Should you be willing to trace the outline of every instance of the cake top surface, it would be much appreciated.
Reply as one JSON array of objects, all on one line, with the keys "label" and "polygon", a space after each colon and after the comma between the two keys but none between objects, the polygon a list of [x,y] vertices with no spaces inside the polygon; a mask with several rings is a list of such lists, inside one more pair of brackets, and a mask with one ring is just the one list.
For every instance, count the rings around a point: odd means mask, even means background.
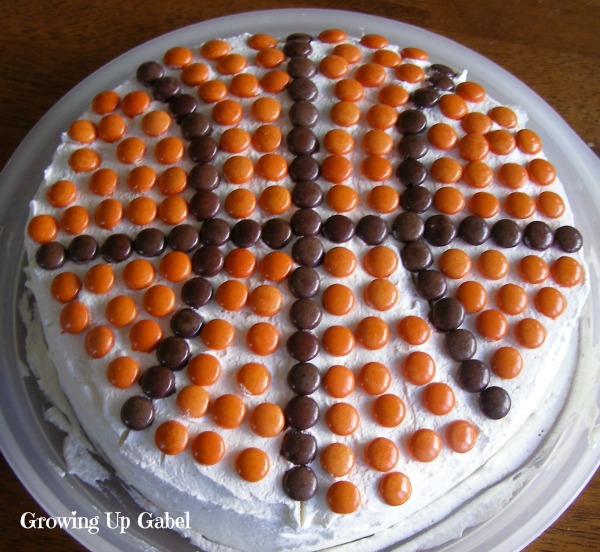
[{"label": "cake top surface", "polygon": [[[49,318],[78,349],[72,355],[93,368],[80,379],[103,393],[100,410],[121,436],[121,449],[146,451],[153,469],[165,461],[208,476],[229,490],[274,503],[288,499],[302,503],[302,516],[332,521],[331,514],[349,514],[366,507],[378,512],[405,504],[414,485],[420,492],[438,461],[465,476],[507,441],[514,429],[501,421],[530,414],[528,387],[540,377],[539,360],[565,347],[560,336],[571,327],[583,301],[582,234],[574,228],[562,184],[520,108],[497,103],[463,73],[430,61],[426,49],[391,45],[384,37],[371,34],[355,39],[335,28],[313,37],[297,33],[281,41],[267,33],[209,40],[196,48],[177,46],[139,67],[133,80],[94,97],[88,112],[70,126],[32,206],[28,233],[34,270],[49,292]],[[559,338],[546,344],[554,330]]]}]

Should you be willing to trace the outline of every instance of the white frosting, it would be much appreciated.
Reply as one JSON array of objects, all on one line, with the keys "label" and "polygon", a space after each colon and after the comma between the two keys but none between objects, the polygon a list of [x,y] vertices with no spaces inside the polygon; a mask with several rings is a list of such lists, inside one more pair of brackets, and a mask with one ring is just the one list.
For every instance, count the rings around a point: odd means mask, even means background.
[{"label": "white frosting", "polygon": [[[492,383],[506,388],[513,402],[509,416],[495,422],[484,417],[477,405],[478,396],[464,392],[455,382],[456,363],[444,354],[443,335],[434,332],[426,344],[416,348],[432,354],[437,366],[434,381],[447,382],[456,394],[456,406],[449,415],[437,417],[426,411],[421,402],[422,388],[408,383],[399,370],[403,358],[414,349],[397,337],[396,322],[410,313],[427,319],[429,306],[415,294],[410,275],[400,264],[390,278],[400,292],[397,306],[381,314],[371,309],[359,298],[371,278],[360,265],[366,247],[357,237],[346,245],[356,253],[360,267],[342,283],[354,290],[357,300],[353,311],[342,318],[325,313],[316,334],[320,336],[326,327],[338,323],[353,329],[364,316],[378,316],[387,322],[392,333],[389,345],[374,353],[358,346],[345,358],[335,358],[322,351],[313,361],[323,372],[332,364],[344,364],[355,371],[375,357],[389,367],[394,378],[388,392],[401,396],[407,408],[406,418],[396,429],[381,428],[370,418],[372,398],[358,388],[344,400],[356,406],[362,419],[358,430],[349,437],[334,436],[324,423],[324,412],[335,401],[320,388],[313,396],[321,408],[321,421],[311,430],[321,448],[334,441],[349,443],[356,455],[356,466],[346,478],[358,486],[363,500],[358,511],[346,517],[331,513],[325,503],[325,492],[334,480],[321,469],[318,459],[311,465],[319,477],[319,492],[307,503],[292,502],[281,490],[281,477],[290,466],[279,454],[281,437],[266,439],[253,434],[246,419],[240,428],[231,431],[219,428],[208,415],[199,419],[181,418],[173,396],[155,401],[156,417],[152,430],[128,431],[120,420],[120,407],[127,398],[141,393],[137,384],[125,391],[112,388],[105,378],[106,367],[112,358],[125,354],[134,356],[143,368],[157,363],[153,354],[132,354],[128,349],[127,329],[115,330],[116,344],[107,357],[93,361],[84,352],[82,336],[62,334],[58,320],[62,306],[49,294],[49,284],[55,273],[38,269],[32,261],[28,283],[35,297],[59,381],[84,431],[121,478],[158,508],[173,513],[190,511],[193,530],[189,535],[205,548],[213,547],[205,539],[243,550],[316,549],[350,542],[392,527],[394,542],[406,539],[443,518],[485,488],[521,465],[543,441],[543,432],[550,428],[562,404],[570,377],[566,353],[577,350],[573,338],[587,293],[585,285],[561,290],[567,300],[567,311],[555,321],[543,318],[549,337],[540,349],[528,350],[520,347],[525,370],[514,380],[502,381],[492,374]],[[293,395],[284,382],[293,362],[285,348],[285,340],[294,330],[285,313],[293,301],[285,282],[278,285],[284,296],[284,306],[279,316],[270,320],[283,336],[277,352],[266,358],[252,354],[243,343],[246,329],[263,319],[247,309],[232,313],[221,310],[214,301],[200,310],[204,319],[228,318],[236,328],[236,340],[231,348],[215,353],[224,368],[220,380],[208,389],[213,398],[225,393],[242,393],[235,383],[236,368],[249,361],[265,362],[271,373],[271,388],[260,397],[243,396],[249,411],[260,402],[275,402],[283,407]],[[211,429],[223,435],[228,449],[225,457],[216,467],[197,464],[189,450],[175,457],[165,456],[154,445],[154,428],[168,419],[180,419],[188,428],[191,440],[200,431]],[[414,491],[408,503],[396,508],[386,506],[377,494],[377,484],[382,474],[368,467],[364,459],[364,445],[377,436],[385,436],[399,444],[401,455],[396,469],[409,476]],[[472,420],[480,432],[474,450],[462,456],[445,447],[436,461],[425,464],[410,458],[405,441],[417,429],[425,427],[443,432],[449,422],[460,419]],[[502,251],[511,263],[510,276],[498,282],[483,281],[474,266],[482,248],[454,242],[449,247],[459,247],[470,253],[474,267],[467,278],[484,282],[489,293],[488,308],[496,308],[495,291],[510,280],[526,289],[530,304],[521,316],[509,317],[510,333],[499,345],[479,339],[476,357],[487,362],[497,346],[517,345],[512,333],[515,322],[524,317],[539,317],[532,303],[536,287],[520,280],[515,267],[518,260],[532,251],[523,246]],[[72,179],[79,188],[78,202],[92,211],[102,198],[86,193],[89,176],[72,173],[66,160],[77,147],[66,135],[31,206],[32,215],[53,211],[44,200],[48,186],[60,179]],[[360,192],[360,206],[348,215],[356,222],[371,211],[366,205],[366,193],[374,184],[360,176],[360,164],[365,155],[359,143],[368,127],[363,118],[367,108],[377,101],[377,89],[368,90],[360,104],[363,116],[360,124],[350,129],[357,145],[350,157],[355,171],[347,183]],[[232,465],[237,452],[252,445],[264,449],[271,462],[270,472],[261,482],[250,484],[239,478]],[[106,296],[95,296],[83,289],[78,298],[89,307],[93,323],[105,323],[104,306],[108,298],[127,292],[119,279],[125,263],[113,266],[117,279],[114,287]],[[335,101],[332,82],[319,74],[313,78],[319,89],[318,106],[322,117],[314,132],[321,137],[333,126],[327,115]],[[91,146],[100,153],[104,167],[114,168],[120,177],[117,196],[125,205],[133,196],[124,183],[129,169],[115,159],[114,146],[97,141]],[[486,161],[494,170],[504,162],[526,163],[530,158],[517,150],[506,156],[489,155]],[[290,101],[286,94],[279,94],[283,115],[280,123],[284,140],[279,152],[292,160],[285,147]],[[454,126],[461,137],[460,125],[442,117],[437,109],[425,110],[429,125],[441,120]],[[254,59],[243,36],[229,40],[233,50]],[[256,126],[248,112],[252,99],[240,99],[246,116],[240,126],[251,132]],[[151,154],[156,140],[145,137],[147,150],[143,163],[162,171]],[[533,218],[547,221],[552,227],[572,223],[569,209],[559,221],[547,220],[537,212]],[[312,58],[318,60],[333,47],[314,41]],[[91,224],[87,231],[102,243],[109,233]],[[138,118],[128,121],[128,135],[142,136]],[[116,230],[134,236],[139,229],[125,220]],[[485,113],[497,103],[489,98],[471,107]],[[320,269],[321,291],[337,280]],[[427,167],[441,153],[432,147],[422,161]],[[68,264],[62,269],[76,272],[82,277],[90,267]],[[140,85],[133,80],[116,89],[121,96]],[[550,262],[562,254],[553,248],[538,254]],[[176,374],[178,390],[190,383],[184,370]],[[255,176],[250,186],[257,193],[269,184]],[[530,182],[520,190],[535,197],[541,188]],[[247,283],[250,290],[266,282],[256,273]],[[140,294],[133,296],[138,306],[138,318],[152,318],[143,311]],[[548,188],[565,198],[564,188],[558,179]],[[223,182],[216,191],[222,199],[234,186]],[[198,339],[190,340],[193,355],[205,350]],[[526,114],[514,106],[520,128],[525,128]],[[501,199],[511,191],[494,183],[494,193]],[[360,550],[375,549],[377,540],[362,540]],[[253,249],[259,259],[269,251],[262,243]],[[38,246],[27,239],[27,250],[31,261]],[[323,220],[333,213],[324,202],[319,209]],[[476,191],[461,183],[457,185],[467,198]],[[214,289],[227,278],[222,274],[211,279]],[[399,162],[395,148],[389,157],[395,168]],[[227,155],[220,151],[214,163],[219,167]],[[90,111],[81,116],[97,122],[99,116]],[[468,316],[463,327],[473,329],[474,317]],[[71,238],[61,231],[58,239],[66,245]],[[168,335],[169,318],[158,320]],[[81,453],[79,448],[67,447],[68,456]],[[258,209],[254,216],[261,222],[268,218]],[[193,164],[185,158],[179,165],[188,170]],[[424,185],[433,191],[437,185],[429,178]],[[155,188],[148,194],[159,202],[160,194]],[[450,296],[460,282],[449,281]],[[251,149],[247,153],[255,162],[260,155]],[[321,162],[327,154],[323,147],[316,157]],[[506,464],[506,449],[510,447],[512,463]],[[180,284],[175,286],[179,307],[184,306],[179,299]],[[163,109],[165,105],[153,101],[152,109]],[[157,220],[156,225],[166,232],[169,227]],[[214,124],[216,140],[223,130]],[[195,191],[188,189],[183,194],[188,200]],[[359,45],[367,62],[370,52]],[[398,248],[390,236],[385,244]],[[481,510],[473,514],[473,522],[481,517]],[[288,176],[281,184],[293,187]],[[436,257],[446,248],[433,248]],[[396,214],[382,216],[391,223]],[[262,70],[251,67],[247,70],[260,74]],[[419,86],[402,84],[410,91]],[[218,215],[233,223],[225,212]],[[210,105],[200,109],[210,114]],[[395,176],[387,183],[396,186]],[[170,132],[179,133],[175,123]],[[319,181],[325,191],[329,184]],[[443,155],[457,156],[454,150]],[[211,78],[218,76],[211,67]]]}]

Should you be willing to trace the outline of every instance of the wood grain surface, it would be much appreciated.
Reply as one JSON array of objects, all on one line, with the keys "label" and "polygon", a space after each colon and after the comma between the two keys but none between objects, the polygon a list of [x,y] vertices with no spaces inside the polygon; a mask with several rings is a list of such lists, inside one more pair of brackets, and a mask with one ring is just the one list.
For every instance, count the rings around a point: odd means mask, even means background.
[{"label": "wood grain surface", "polygon": [[[61,97],[86,76],[120,54],[154,37],[189,24],[228,14],[259,9],[295,7],[327,7],[374,14],[419,26],[462,43],[506,68],[543,97],[596,152],[600,152],[600,79],[597,68],[600,57],[600,3],[596,0],[492,0],[481,2],[466,0],[430,0],[426,1],[388,0],[305,1],[241,0],[234,2],[110,0],[99,1],[85,0],[0,0],[0,12],[3,16],[0,48],[0,169],[4,166],[18,145],[33,126]],[[83,550],[81,546],[60,530],[26,531],[19,526],[20,515],[28,510],[44,515],[0,457],[0,550],[63,552]],[[559,519],[525,550],[529,552],[591,551],[600,549],[600,477],[597,473],[582,493]],[[335,22],[324,22],[324,27],[336,27]]]}]

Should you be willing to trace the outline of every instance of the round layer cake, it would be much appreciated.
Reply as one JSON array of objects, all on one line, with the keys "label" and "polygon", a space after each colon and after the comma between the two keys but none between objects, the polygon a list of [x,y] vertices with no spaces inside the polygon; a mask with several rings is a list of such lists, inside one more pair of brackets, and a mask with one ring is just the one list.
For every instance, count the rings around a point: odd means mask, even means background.
[{"label": "round layer cake", "polygon": [[[84,114],[68,128],[32,204],[26,240],[29,279],[60,382],[87,435],[118,476],[161,511],[175,516],[190,512],[190,537],[203,548],[214,542],[241,550],[318,549],[351,542],[395,526],[404,539],[425,527],[411,521],[426,512],[430,524],[446,514],[439,501],[454,492],[454,508],[483,490],[464,483],[513,441],[534,414],[562,394],[552,384],[564,369],[587,293],[581,235],[575,228],[562,184],[521,108],[497,104],[465,71],[430,61],[425,45],[392,45],[381,35],[352,36],[332,28],[313,37],[300,32],[281,39],[263,33],[176,47],[132,70],[132,79],[112,91],[99,91]],[[514,457],[530,454],[539,441],[515,448]]]}]

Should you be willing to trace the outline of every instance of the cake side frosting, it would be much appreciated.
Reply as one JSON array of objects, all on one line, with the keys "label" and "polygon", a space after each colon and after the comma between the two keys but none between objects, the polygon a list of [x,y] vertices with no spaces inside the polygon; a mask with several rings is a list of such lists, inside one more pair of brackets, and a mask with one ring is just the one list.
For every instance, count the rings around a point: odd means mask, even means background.
[{"label": "cake side frosting", "polygon": [[[315,497],[307,501],[293,501],[282,492],[281,477],[292,466],[280,455],[281,437],[264,438],[250,430],[248,419],[236,429],[226,430],[207,414],[197,419],[182,416],[174,396],[153,401],[155,425],[177,418],[191,436],[206,430],[224,433],[227,455],[215,466],[200,465],[189,451],[176,455],[164,455],[156,448],[154,431],[128,431],[123,425],[121,409],[125,398],[141,394],[136,383],[126,390],[111,387],[105,378],[108,361],[123,354],[135,358],[144,369],[156,363],[152,353],[132,352],[128,327],[114,331],[115,341],[106,357],[89,360],[79,335],[64,334],[59,322],[63,306],[48,293],[52,273],[34,266],[38,246],[28,239],[30,283],[39,306],[51,351],[55,351],[60,379],[89,437],[99,445],[119,473],[160,508],[172,510],[172,504],[181,504],[181,511],[203,509],[198,518],[198,532],[213,540],[247,550],[270,541],[274,549],[294,543],[307,549],[343,543],[397,523],[429,505],[465,479],[508,443],[519,426],[541,404],[564,355],[586,296],[580,287],[559,287],[567,308],[556,320],[540,316],[532,296],[542,286],[523,282],[516,267],[523,257],[534,253],[552,265],[563,254],[554,246],[524,244],[508,248],[483,246],[501,252],[510,268],[507,278],[525,291],[530,300],[515,319],[498,314],[496,294],[507,279],[489,280],[476,265],[482,246],[465,243],[463,239],[433,246],[436,268],[442,252],[458,248],[473,261],[468,273],[458,278],[446,277],[448,296],[455,297],[459,284],[467,280],[484,284],[495,319],[509,320],[511,331],[500,343],[519,350],[525,369],[514,379],[491,378],[508,391],[512,405],[507,417],[492,421],[479,411],[479,394],[462,390],[456,382],[458,361],[447,356],[446,335],[428,324],[432,334],[422,346],[407,343],[396,333],[399,320],[410,315],[429,321],[430,305],[417,293],[411,274],[400,261],[387,278],[399,293],[394,308],[378,312],[360,299],[373,276],[364,267],[365,252],[378,246],[355,237],[339,244],[354,252],[359,268],[343,279],[319,268],[321,292],[339,283],[354,292],[354,307],[342,315],[324,311],[315,332],[322,344],[324,328],[339,325],[356,330],[360,321],[373,316],[385,321],[392,337],[387,345],[373,351],[357,344],[349,355],[338,356],[321,348],[313,361],[323,374],[333,365],[348,365],[357,376],[359,368],[374,359],[388,367],[392,376],[385,393],[400,397],[407,411],[398,426],[384,428],[371,418],[375,397],[358,388],[345,397],[333,397],[322,385],[312,396],[320,408],[321,420],[310,428],[321,450],[333,441],[348,444],[356,459],[351,473],[337,480],[354,482],[360,493],[361,507],[345,517],[328,510],[326,493],[334,479],[322,469],[317,458],[311,465],[320,486]],[[251,277],[249,288],[271,284],[281,292],[283,307],[275,318],[256,315],[247,308],[230,312],[213,301],[197,309],[204,320],[227,319],[236,329],[233,345],[214,354],[199,338],[188,340],[191,356],[210,351],[220,361],[223,372],[218,382],[208,388],[212,399],[223,394],[242,396],[248,412],[265,401],[284,409],[295,394],[283,384],[294,361],[284,342],[296,329],[287,314],[294,300],[284,281],[274,283],[263,275]],[[393,176],[384,171],[402,165],[398,145],[400,123],[384,128],[395,148],[384,156],[366,155],[359,145],[374,123],[366,114],[372,105],[381,105],[380,84],[365,86],[365,97],[357,103],[361,121],[345,128],[331,118],[332,108],[341,102],[334,89],[336,79],[323,75],[324,68],[313,77],[320,120],[311,130],[322,145],[310,156],[322,166],[319,181],[324,191],[342,183],[357,191],[359,202],[347,215],[355,223],[374,212],[366,197],[375,184],[389,184],[399,191],[416,185],[401,182],[415,174]],[[383,502],[377,489],[382,474],[364,461],[365,445],[380,436],[395,441],[399,454],[398,470],[409,476],[413,492],[407,503],[393,508]],[[412,458],[407,441],[417,429],[433,429],[442,435],[451,420],[471,420],[479,431],[475,449],[460,455],[445,447],[432,464]],[[429,130],[441,122],[442,149],[431,145],[418,162],[429,170],[422,187],[432,192],[443,187],[466,191],[467,198],[476,191],[443,172],[435,180],[433,164],[439,157],[466,162],[455,146],[442,145],[446,135],[464,136],[462,119],[446,117],[434,106],[419,106]],[[415,350],[429,353],[436,363],[434,382],[448,384],[456,401],[448,414],[435,415],[423,405],[423,387],[411,383],[401,374],[402,359]],[[89,173],[74,172],[68,165],[81,145],[66,136],[32,206],[32,216],[56,213],[45,204],[46,190],[58,180],[77,180],[79,193],[77,203],[93,213],[102,197],[83,193],[89,185]],[[254,177],[250,186],[258,195],[267,187],[280,184],[293,191],[296,182],[290,177],[294,156],[285,148],[285,138],[293,128],[285,114],[293,107],[293,98],[284,93],[274,95],[280,103],[283,144],[276,150],[286,161],[286,176]],[[234,374],[240,365],[264,361],[271,374],[271,387],[261,396],[242,394]],[[235,454],[250,447],[259,447],[269,457],[269,473],[261,480],[250,484],[236,474]],[[116,170],[120,183],[113,195],[126,206],[139,195],[123,185],[132,166],[117,160],[114,143],[93,142],[104,167]],[[243,342],[252,325],[266,320],[276,328],[281,340],[275,353],[261,358]],[[348,436],[334,434],[324,420],[331,406],[341,403],[352,405],[361,422]],[[524,348],[514,336],[514,319],[542,320],[549,338],[540,348]],[[147,145],[142,164],[153,166],[159,175],[167,167],[156,159],[156,146],[162,138],[148,137],[139,116],[127,118],[127,137],[143,138]],[[528,154],[515,147],[511,153],[484,156],[494,174],[506,163],[523,167],[533,158],[544,159],[542,153]],[[325,134],[335,128],[354,136],[354,152],[341,155],[324,146]],[[104,321],[106,296],[82,289],[78,299],[86,303],[92,321]],[[252,120],[253,97],[237,98],[245,117],[234,125],[254,135],[261,124]],[[380,70],[409,94],[424,88],[393,66]],[[184,282],[173,282],[161,273],[160,258],[150,260],[158,271],[154,282],[174,288],[178,308],[185,306],[180,294]],[[393,52],[400,60],[400,47],[372,49],[355,39],[346,39],[366,62],[378,51]],[[343,178],[322,168],[330,157],[347,159],[352,174]],[[255,53],[245,35],[228,41],[232,51],[251,61]],[[112,264],[115,280],[110,295],[133,295],[122,282],[125,263]],[[500,341],[486,341],[479,335],[476,358],[488,363]],[[194,58],[210,67],[210,76],[231,86],[232,77],[219,74],[218,61],[208,61],[194,48]],[[314,40],[308,57],[316,64],[331,52],[334,45]],[[404,64],[417,74],[429,68],[429,60],[408,57],[422,51],[404,52]],[[229,125],[216,123],[214,107],[201,101],[197,110],[213,117],[213,138],[218,139]],[[223,181],[214,191],[223,206],[229,192],[243,187]],[[478,113],[488,113],[499,104],[488,98],[468,104]],[[365,157],[390,160],[382,163],[385,179],[364,166]],[[222,516],[233,516],[240,530],[214,532]],[[323,222],[338,213],[329,199],[317,208]],[[528,180],[518,190],[531,199],[539,194],[540,184]],[[506,210],[505,198],[513,190],[494,181],[491,187]],[[478,327],[475,313],[461,327],[476,336],[488,329]],[[110,233],[91,224],[85,231],[101,244]],[[142,227],[123,219],[117,231],[135,236]],[[116,91],[120,98],[145,87],[133,80]],[[514,135],[526,125],[526,115],[513,106],[517,122],[508,134]],[[231,153],[220,152],[210,161],[222,173]],[[252,249],[259,260],[274,250],[259,240]],[[215,291],[232,276],[222,272],[209,279]],[[261,224],[274,217],[259,206],[251,217]],[[65,265],[84,281],[89,265]],[[394,251],[407,247],[390,236],[381,243]],[[196,193],[189,186],[179,194],[166,197],[184,197],[190,206]],[[194,163],[185,155],[172,165],[191,171]],[[553,230],[558,224],[537,211],[522,220],[548,220]],[[103,117],[92,110],[81,117],[99,126]],[[175,372],[178,389],[190,383],[184,370]],[[399,211],[377,214],[391,228]],[[169,316],[156,317],[165,337],[170,331]],[[140,298],[136,298],[139,317],[152,319]],[[256,169],[264,153],[247,149]],[[167,234],[174,225],[157,220],[152,224]],[[156,186],[147,195],[159,203],[165,199]],[[551,190],[565,198],[559,179],[550,182]],[[164,103],[154,99],[146,111],[164,110]],[[559,226],[572,224],[568,206]],[[218,214],[232,227],[237,220],[222,212]],[[265,68],[250,66],[245,73],[266,73]],[[61,229],[58,239],[67,245],[70,237]],[[408,102],[396,107],[401,113],[413,108]],[[150,473],[156,484],[141,488]],[[465,213],[448,215],[457,225]],[[168,134],[181,137],[174,121]],[[502,217],[503,211],[490,217],[490,225]],[[451,210],[440,196],[436,206]],[[429,242],[442,239],[432,229]],[[504,129],[490,119],[491,131]],[[451,264],[447,271],[462,270],[464,266]],[[177,75],[181,71],[167,68],[166,75]],[[467,77],[454,77],[453,88]],[[326,250],[339,245],[324,240]],[[281,250],[291,252],[293,240]],[[227,242],[222,251],[235,249]],[[537,231],[535,239],[548,239]],[[251,531],[257,542],[247,541]],[[311,168],[295,166],[300,173]],[[292,208],[283,217],[289,220]]]}]

